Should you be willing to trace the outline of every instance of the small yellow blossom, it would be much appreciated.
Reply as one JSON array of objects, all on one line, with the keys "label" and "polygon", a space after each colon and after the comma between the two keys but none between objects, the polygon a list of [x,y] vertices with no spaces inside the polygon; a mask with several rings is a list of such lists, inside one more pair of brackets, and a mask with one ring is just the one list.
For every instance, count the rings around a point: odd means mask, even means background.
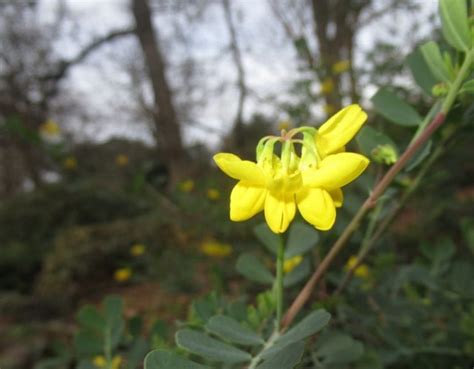
[{"label": "small yellow blossom", "polygon": [[[95,367],[100,368],[106,368],[107,364],[107,361],[104,356],[100,355],[94,357],[92,361]],[[121,356],[117,355],[112,358],[110,369],[119,369],[121,365],[123,360]]]},{"label": "small yellow blossom", "polygon": [[231,254],[233,250],[231,244],[221,243],[213,239],[209,239],[204,241],[201,245],[200,249],[203,254],[214,257],[225,257]]},{"label": "small yellow blossom", "polygon": [[285,260],[283,266],[284,273],[287,274],[289,273],[295,268],[303,261],[303,257],[301,255],[297,255],[293,257]]},{"label": "small yellow blossom", "polygon": [[341,74],[349,70],[350,68],[350,61],[348,60],[341,60],[332,65],[332,72],[335,74]]},{"label": "small yellow blossom", "polygon": [[144,254],[145,252],[145,246],[142,244],[134,244],[130,249],[130,254],[133,256],[137,257]]},{"label": "small yellow blossom", "polygon": [[[350,105],[333,116],[318,129],[311,127],[300,127],[284,133],[284,137],[264,137],[257,147],[257,162],[242,160],[237,156],[229,153],[218,153],[213,157],[217,165],[225,174],[239,181],[233,189],[230,198],[230,220],[235,221],[244,221],[263,211],[269,228],[275,233],[285,232],[295,216],[297,208],[305,220],[319,230],[329,230],[334,224],[336,217],[336,208],[341,207],[343,202],[343,194],[341,188],[353,181],[365,170],[369,163],[368,159],[362,155],[345,151],[344,147],[354,136],[366,121],[368,115],[357,105]],[[275,142],[282,142],[281,157],[274,155]],[[294,144],[302,144],[301,157],[295,152]],[[302,134],[304,138],[292,140],[296,134]]]},{"label": "small yellow blossom", "polygon": [[59,125],[54,121],[51,119],[40,125],[39,130],[40,135],[43,140],[49,143],[59,143],[61,140],[61,131]]},{"label": "small yellow blossom", "polygon": [[116,156],[116,165],[122,167],[127,166],[129,162],[129,158],[128,156],[123,154],[120,154]]},{"label": "small yellow blossom", "polygon": [[291,122],[287,120],[284,120],[279,122],[278,127],[277,127],[279,132],[283,130],[288,130],[291,126]]},{"label": "small yellow blossom", "polygon": [[327,77],[322,81],[321,86],[321,93],[325,95],[327,95],[331,94],[334,90],[335,86],[334,81],[331,77]]},{"label": "small yellow blossom", "polygon": [[107,362],[104,356],[100,355],[98,355],[94,357],[92,361],[94,365],[98,368],[105,368]]},{"label": "small yellow blossom", "polygon": [[[362,279],[367,280],[370,276],[370,271],[369,267],[365,264],[360,264],[354,271],[354,275],[359,278]],[[351,256],[347,262],[345,268],[346,270],[350,270],[355,267],[359,259],[355,256]]]},{"label": "small yellow blossom", "polygon": [[77,161],[74,157],[70,156],[63,160],[63,166],[64,168],[69,170],[73,170],[77,168]]},{"label": "small yellow blossom", "polygon": [[187,193],[191,192],[194,188],[194,181],[190,179],[183,181],[180,183],[179,183],[178,187],[181,192]]},{"label": "small yellow blossom", "polygon": [[132,275],[132,271],[130,268],[126,267],[122,268],[120,268],[115,271],[114,274],[114,279],[118,282],[124,282],[128,281],[131,277]]},{"label": "small yellow blossom", "polygon": [[217,189],[213,188],[209,188],[211,189],[208,189],[207,194],[208,199],[215,201],[219,199],[220,197],[220,193]]},{"label": "small yellow blossom", "polygon": [[60,129],[59,125],[54,121],[50,119],[51,120],[48,120],[44,123],[40,125],[40,132],[43,133],[50,135],[59,135],[61,130]]},{"label": "small yellow blossom", "polygon": [[122,357],[120,355],[116,355],[112,360],[112,362],[111,369],[118,369],[120,368],[123,361]]},{"label": "small yellow blossom", "polygon": [[323,109],[326,115],[330,115],[334,113],[336,109],[333,105],[329,104],[327,104],[323,106]]}]

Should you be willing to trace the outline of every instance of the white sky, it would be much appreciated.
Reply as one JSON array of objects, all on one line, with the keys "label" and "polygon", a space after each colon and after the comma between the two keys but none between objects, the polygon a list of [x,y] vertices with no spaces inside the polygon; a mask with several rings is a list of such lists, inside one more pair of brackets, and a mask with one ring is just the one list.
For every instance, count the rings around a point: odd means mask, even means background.
[{"label": "white sky", "polygon": [[[131,45],[135,40],[129,39],[101,48],[88,58],[85,63],[73,68],[65,87],[70,95],[84,102],[94,117],[94,124],[77,125],[81,118],[75,118],[76,135],[85,139],[97,139],[102,140],[115,135],[123,135],[150,141],[150,133],[144,124],[130,121],[128,115],[123,113],[122,108],[128,105],[129,93],[127,89],[128,76],[114,60],[119,45],[118,55],[134,58],[128,51],[137,51]],[[266,0],[233,0],[232,5],[237,12],[236,21],[239,40],[243,49],[245,70],[248,84],[253,94],[247,105],[245,113],[247,117],[257,111],[279,114],[263,103],[260,99],[271,94],[285,96],[289,86],[297,74],[297,66],[293,48],[285,38],[281,27],[275,20]],[[232,87],[237,75],[229,53],[222,57],[223,51],[228,44],[228,33],[223,20],[222,7],[218,4],[207,12],[203,22],[189,25],[186,30],[192,44],[189,50],[203,72],[202,81],[207,90],[213,91],[224,80],[228,87],[218,94],[213,93],[206,103],[195,110],[195,121],[224,131],[229,129],[236,110],[236,90]],[[92,38],[132,24],[128,0],[65,0],[75,23],[67,22],[60,46],[62,55],[73,55]],[[361,31],[357,41],[360,48],[370,48],[376,37],[386,37],[396,40],[400,45],[400,53],[405,54],[411,50],[412,36],[408,33],[410,17],[425,18],[436,9],[437,0],[418,0],[424,10],[418,14],[386,15],[377,22]],[[219,137],[205,132],[201,129],[187,126],[185,134],[187,143],[197,140],[215,144]],[[170,25],[173,15],[165,16],[156,15],[155,22],[158,26],[161,39],[168,40],[174,30]],[[51,21],[60,0],[42,0],[41,5],[42,21]],[[171,65],[183,57],[183,50],[166,44]],[[369,96],[376,90],[376,86],[366,86],[365,95]],[[362,53],[356,53],[356,65],[364,62],[361,58]]]}]

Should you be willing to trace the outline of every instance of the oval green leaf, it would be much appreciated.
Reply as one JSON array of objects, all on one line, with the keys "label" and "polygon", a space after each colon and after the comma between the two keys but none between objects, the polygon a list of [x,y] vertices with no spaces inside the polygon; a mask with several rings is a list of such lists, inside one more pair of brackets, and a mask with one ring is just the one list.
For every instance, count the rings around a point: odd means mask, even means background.
[{"label": "oval green leaf", "polygon": [[391,122],[404,126],[417,126],[422,122],[422,118],[414,108],[402,100],[394,93],[386,89],[382,88],[371,98],[375,108],[379,113]]},{"label": "oval green leaf", "polygon": [[319,235],[317,231],[312,227],[306,224],[297,222],[291,225],[289,232],[288,240],[286,245],[285,258],[287,259],[295,256],[304,254],[316,246],[316,245],[319,240]]},{"label": "oval green leaf", "polygon": [[435,77],[440,81],[450,82],[452,79],[444,61],[438,46],[435,42],[429,41],[421,46],[420,49],[426,63]]},{"label": "oval green leaf", "polygon": [[468,51],[470,48],[472,43],[467,12],[466,0],[440,0],[439,4],[443,35],[448,43],[459,51]]},{"label": "oval green leaf", "polygon": [[437,82],[437,81],[432,72],[419,48],[416,50],[407,56],[406,61],[408,65],[412,75],[415,81],[422,90],[427,96],[431,96],[433,87]]},{"label": "oval green leaf", "polygon": [[154,350],[147,354],[144,360],[144,369],[205,369],[211,369],[210,367],[195,363],[186,359],[181,357],[175,353],[162,350]]},{"label": "oval green leaf", "polygon": [[272,232],[269,228],[266,223],[261,223],[254,228],[254,233],[258,240],[271,252],[276,255],[278,247],[280,240],[278,235]]},{"label": "oval green leaf", "polygon": [[249,253],[245,253],[240,255],[237,261],[236,268],[238,272],[248,279],[252,281],[264,284],[273,284],[273,276],[271,272],[263,265],[257,257]]},{"label": "oval green leaf", "polygon": [[210,319],[205,326],[208,331],[217,335],[221,338],[230,342],[243,345],[255,346],[262,345],[264,342],[262,338],[249,328],[246,327],[231,317],[221,315],[217,315]]},{"label": "oval green leaf", "polygon": [[229,345],[210,337],[203,333],[188,329],[184,329],[176,332],[176,342],[178,346],[185,350],[200,356],[219,362],[231,363],[232,364],[250,361],[251,355],[246,352]]},{"label": "oval green leaf", "polygon": [[286,346],[272,356],[268,358],[261,364],[257,366],[257,369],[291,369],[295,367],[300,361],[304,351],[305,343],[304,341],[300,341]]},{"label": "oval green leaf", "polygon": [[328,312],[323,309],[318,309],[310,314],[289,330],[279,338],[277,339],[276,344],[285,345],[293,343],[304,339],[320,331],[323,327],[327,325],[329,321],[331,316]]}]

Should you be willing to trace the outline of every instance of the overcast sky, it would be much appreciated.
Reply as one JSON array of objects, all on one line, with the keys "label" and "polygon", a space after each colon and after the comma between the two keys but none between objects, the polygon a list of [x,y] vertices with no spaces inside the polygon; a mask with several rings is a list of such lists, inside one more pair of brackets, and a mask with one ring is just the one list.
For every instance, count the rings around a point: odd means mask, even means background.
[{"label": "overcast sky", "polygon": [[[127,86],[129,78],[120,64],[114,60],[114,55],[141,59],[141,55],[132,55],[137,51],[134,38],[120,41],[102,48],[89,57],[84,64],[74,67],[64,87],[71,96],[85,102],[95,121],[82,125],[74,124],[76,134],[84,139],[94,138],[103,140],[115,135],[124,135],[151,141],[147,127],[139,122],[131,122],[128,114],[122,113],[122,108],[129,104],[130,95]],[[244,65],[248,84],[253,93],[247,104],[245,113],[247,117],[257,111],[272,113],[279,118],[284,118],[273,106],[265,103],[263,98],[271,94],[284,97],[297,72],[296,58],[292,46],[286,39],[280,25],[275,20],[266,0],[232,0],[239,41],[243,50]],[[196,60],[203,79],[203,88],[207,91],[213,91],[223,83],[227,87],[196,108],[192,120],[203,125],[212,127],[219,131],[225,131],[229,128],[237,106],[237,90],[232,87],[236,77],[235,69],[229,54],[224,52],[229,40],[223,17],[222,7],[217,4],[209,9],[202,20],[185,28],[186,36],[190,42],[186,51]],[[92,38],[132,24],[128,0],[65,0],[66,5],[73,21],[67,22],[59,46],[62,55],[71,56]],[[360,32],[357,42],[360,50],[370,48],[376,38],[385,37],[396,41],[400,46],[400,53],[405,54],[410,50],[412,37],[409,33],[409,25],[414,16],[422,20],[435,11],[437,4],[436,0],[418,0],[422,7],[420,14],[387,14]],[[166,40],[172,39],[175,30],[170,24],[178,18],[164,9],[156,9],[155,22],[167,49],[170,65],[179,62],[185,51],[174,45],[166,45]],[[185,134],[187,142],[201,140],[217,143],[219,136],[205,131],[198,127],[187,126]],[[52,21],[60,0],[41,0],[41,12],[44,23]],[[366,86],[364,92],[367,97],[376,90],[376,86]],[[361,58],[364,53],[356,52],[356,65],[365,62]],[[367,104],[367,98],[361,103]]]}]

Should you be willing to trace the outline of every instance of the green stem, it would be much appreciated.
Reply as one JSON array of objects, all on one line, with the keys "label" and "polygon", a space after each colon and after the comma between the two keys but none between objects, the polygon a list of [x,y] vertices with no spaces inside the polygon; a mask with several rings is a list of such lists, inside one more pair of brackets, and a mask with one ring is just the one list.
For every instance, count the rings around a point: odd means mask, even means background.
[{"label": "green stem", "polygon": [[330,266],[337,255],[344,247],[354,231],[358,229],[360,223],[368,212],[374,207],[380,197],[407,163],[430,138],[439,127],[444,123],[445,119],[453,104],[461,86],[469,71],[474,59],[474,49],[467,53],[461,68],[455,80],[451,85],[448,93],[443,103],[441,110],[427,126],[425,130],[409,145],[399,159],[384,176],[360,208],[346,228],[327,254],[311,277],[295,299],[285,315],[282,324],[283,328],[288,327],[309,298],[315,286]]},{"label": "green stem", "polygon": [[474,48],[466,53],[466,55],[460,70],[455,80],[451,86],[445,99],[442,106],[441,110],[445,115],[449,112],[455,100],[465,78],[469,75],[470,69],[474,61]]},{"label": "green stem", "polygon": [[285,240],[283,235],[280,235],[280,240],[278,247],[276,266],[276,278],[275,291],[276,309],[276,313],[275,328],[278,333],[283,312],[283,279],[284,275],[283,271],[285,246]]}]

